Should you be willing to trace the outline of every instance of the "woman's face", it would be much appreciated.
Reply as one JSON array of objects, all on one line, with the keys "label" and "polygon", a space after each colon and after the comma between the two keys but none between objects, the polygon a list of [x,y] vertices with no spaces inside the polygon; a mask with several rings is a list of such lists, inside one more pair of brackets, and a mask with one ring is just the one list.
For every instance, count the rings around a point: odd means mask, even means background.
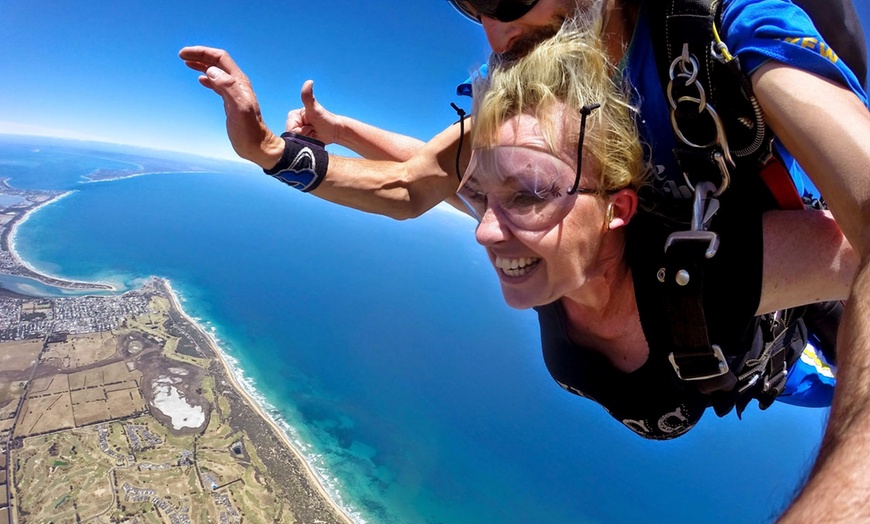
[{"label": "woman's face", "polygon": [[[576,176],[576,146],[552,155],[546,146],[535,117],[522,115],[506,122],[501,128],[497,147],[486,150],[474,150],[467,177],[458,193],[477,213],[481,221],[476,231],[476,239],[486,250],[498,276],[506,302],[512,307],[524,309],[553,302],[561,297],[583,292],[584,286],[601,273],[601,243],[606,229],[605,218],[608,200],[596,194],[579,193],[568,195]],[[589,188],[591,178],[584,173],[579,186]]]}]

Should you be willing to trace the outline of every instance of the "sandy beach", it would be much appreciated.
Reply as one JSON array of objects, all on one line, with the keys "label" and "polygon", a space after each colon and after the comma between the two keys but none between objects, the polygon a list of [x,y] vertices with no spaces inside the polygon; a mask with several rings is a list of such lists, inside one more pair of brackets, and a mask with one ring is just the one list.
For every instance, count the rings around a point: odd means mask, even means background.
[{"label": "sandy beach", "polygon": [[241,384],[236,379],[225,357],[213,336],[187,314],[181,306],[177,296],[167,279],[160,279],[166,287],[173,308],[209,342],[210,348],[220,362],[228,380],[258,415],[267,422],[275,434],[304,466],[311,483],[330,504],[337,514],[348,524],[354,524],[354,522],[341,506],[336,503],[324,487],[316,473],[300,452],[292,443],[289,438],[273,419],[265,413],[260,405],[252,398]]},{"label": "sandy beach", "polygon": [[190,174],[205,173],[208,171],[185,170],[187,171],[166,171],[144,172],[125,175],[114,176],[107,178],[90,178],[91,175],[85,175],[85,180],[80,183],[87,184],[110,182],[144,176],[167,174]]},{"label": "sandy beach", "polygon": [[[23,269],[21,276],[29,277],[51,286],[62,288],[79,290],[84,289],[118,291],[115,287],[107,283],[82,282],[59,278],[44,274],[25,261],[18,253],[16,247],[16,240],[18,228],[28,220],[33,213],[49,204],[55,203],[72,194],[74,191],[67,191],[51,198],[29,209],[20,216],[15,218],[5,226],[9,229],[0,236],[0,249],[7,251],[17,266]],[[8,184],[3,183],[7,189]]]},{"label": "sandy beach", "polygon": [[37,275],[44,276],[48,276],[40,273],[33,267],[21,258],[18,253],[15,246],[16,242],[18,228],[29,220],[30,216],[36,211],[51,203],[57,202],[73,193],[72,191],[67,191],[55,197],[51,198],[40,204],[35,206],[28,210],[19,218],[13,219],[8,233],[5,237],[7,240],[4,245],[0,246],[8,251],[16,263]]}]

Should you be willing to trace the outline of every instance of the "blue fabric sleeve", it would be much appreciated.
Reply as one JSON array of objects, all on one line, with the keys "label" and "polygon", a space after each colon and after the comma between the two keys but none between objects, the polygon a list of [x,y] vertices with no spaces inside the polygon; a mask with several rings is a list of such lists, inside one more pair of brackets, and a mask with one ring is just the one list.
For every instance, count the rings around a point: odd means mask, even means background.
[{"label": "blue fabric sleeve", "polygon": [[469,77],[462,83],[457,86],[456,91],[457,95],[464,96],[473,97],[473,90],[472,86],[475,78],[486,78],[488,74],[488,64],[485,63],[479,67],[475,74]]},{"label": "blue fabric sleeve", "polygon": [[[846,87],[855,93],[866,107],[868,101],[867,96],[854,74],[824,41],[806,13],[789,0],[725,0],[722,15],[722,36],[731,53],[739,57],[744,70],[750,75],[768,60],[775,60],[790,66],[816,74]],[[776,140],[775,145],[792,177],[800,195],[816,198],[820,196],[814,185],[780,141]]]},{"label": "blue fabric sleeve", "polygon": [[824,353],[818,349],[809,341],[800,358],[788,372],[786,385],[783,392],[776,400],[788,404],[804,407],[829,407],[832,401],[834,388],[836,383],[836,367],[829,363]]},{"label": "blue fabric sleeve", "polygon": [[845,64],[823,40],[806,13],[788,0],[725,0],[722,16],[723,38],[731,53],[739,56],[745,70],[750,74],[768,60],[774,60],[816,74],[845,86],[852,90],[867,105],[867,97],[857,78]]}]

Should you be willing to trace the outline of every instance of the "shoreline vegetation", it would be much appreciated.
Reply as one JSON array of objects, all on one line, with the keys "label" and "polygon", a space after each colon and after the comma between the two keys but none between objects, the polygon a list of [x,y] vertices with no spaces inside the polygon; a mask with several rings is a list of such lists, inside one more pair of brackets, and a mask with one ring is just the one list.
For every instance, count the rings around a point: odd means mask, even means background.
[{"label": "shoreline vegetation", "polygon": [[295,447],[287,434],[282,430],[278,424],[248,392],[246,388],[239,382],[226,357],[214,336],[185,312],[180,303],[178,295],[172,288],[168,279],[160,279],[166,288],[173,308],[208,341],[211,350],[215,355],[230,383],[253,409],[270,427],[294,456],[301,462],[312,484],[319,492],[332,506],[346,524],[353,524],[354,522],[345,509],[333,500],[332,496],[327,490],[318,474],[301,452]]},{"label": "shoreline vegetation", "polygon": [[[183,310],[180,298],[167,279],[153,275],[150,280],[158,284],[155,288],[162,289],[171,305],[170,314],[174,313],[192,328],[206,344],[219,364],[221,376],[215,376],[215,384],[223,380],[231,386],[250,410],[265,423],[289,455],[283,459],[283,463],[296,462],[298,466],[290,468],[302,477],[292,484],[308,485],[313,488],[331,511],[332,517],[345,524],[365,522],[358,514],[343,506],[334,499],[341,494],[330,493],[324,484],[325,480],[306,459],[303,453],[293,443],[290,437],[247,390],[238,378],[215,336]],[[73,191],[58,191],[24,190],[14,188],[8,184],[8,179],[1,179],[0,184],[0,195],[19,197],[32,205],[24,206],[0,206],[0,228],[0,274],[30,278],[48,286],[85,292],[118,291],[116,287],[106,283],[75,281],[44,274],[26,262],[16,250],[16,233],[18,228],[36,211],[73,193]],[[86,176],[87,183],[110,181],[153,173],[131,173],[121,169],[114,178],[108,170],[100,169],[96,177]],[[0,288],[1,293],[11,296],[21,296],[18,292]],[[175,173],[180,171],[161,171],[165,173]]]}]

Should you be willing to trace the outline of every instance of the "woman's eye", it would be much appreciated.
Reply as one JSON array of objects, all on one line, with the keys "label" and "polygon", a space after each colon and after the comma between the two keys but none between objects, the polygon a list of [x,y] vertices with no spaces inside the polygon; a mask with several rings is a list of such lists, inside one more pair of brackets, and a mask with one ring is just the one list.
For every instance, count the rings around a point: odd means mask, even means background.
[{"label": "woman's eye", "polygon": [[470,191],[468,194],[468,198],[473,201],[479,203],[486,203],[486,194],[480,191]]},{"label": "woman's eye", "polygon": [[460,191],[460,196],[470,203],[479,204],[485,205],[486,199],[486,193],[466,187]]},{"label": "woman's eye", "polygon": [[515,208],[534,206],[544,202],[547,199],[535,193],[524,192],[520,192],[514,194],[510,201],[510,205]]}]

